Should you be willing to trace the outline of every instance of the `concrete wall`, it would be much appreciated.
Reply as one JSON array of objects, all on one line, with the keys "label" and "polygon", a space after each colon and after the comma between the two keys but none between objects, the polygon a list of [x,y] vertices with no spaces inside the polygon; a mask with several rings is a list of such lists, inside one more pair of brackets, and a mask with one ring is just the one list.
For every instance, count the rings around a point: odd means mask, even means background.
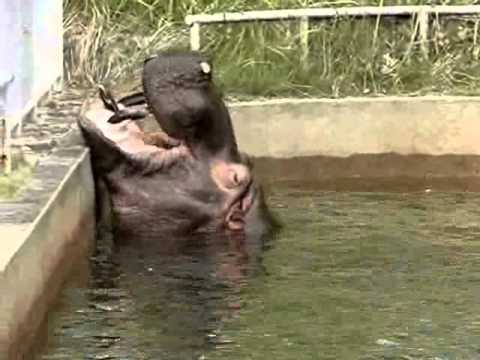
[{"label": "concrete wall", "polygon": [[86,259],[94,240],[95,223],[94,202],[94,187],[90,164],[89,151],[80,145],[75,147],[57,149],[39,164],[34,177],[29,186],[19,199],[11,202],[0,202],[0,360],[9,360],[24,359],[35,339],[36,332],[44,319],[49,307],[55,299],[75,264]]},{"label": "concrete wall", "polygon": [[283,100],[230,104],[236,135],[241,149],[254,156],[264,156],[286,158],[297,156],[325,156],[344,157],[356,154],[379,154],[392,152],[404,155],[415,154],[441,155],[446,154],[480,154],[480,97],[386,97],[384,98],[357,98],[333,100],[327,99]]}]

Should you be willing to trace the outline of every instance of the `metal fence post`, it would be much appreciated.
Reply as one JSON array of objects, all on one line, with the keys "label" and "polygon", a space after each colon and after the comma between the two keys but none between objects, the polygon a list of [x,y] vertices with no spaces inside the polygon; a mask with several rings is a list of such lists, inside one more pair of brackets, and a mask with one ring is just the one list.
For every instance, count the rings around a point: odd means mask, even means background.
[{"label": "metal fence post", "polygon": [[306,15],[300,19],[299,29],[300,33],[300,40],[302,51],[302,61],[306,61],[308,60],[309,50],[309,19]]},{"label": "metal fence post", "polygon": [[429,10],[425,7],[421,7],[417,14],[417,20],[419,24],[418,27],[419,34],[419,38],[421,50],[425,58],[428,58],[429,49],[428,48],[428,43],[429,21]]},{"label": "metal fence post", "polygon": [[15,78],[12,74],[8,75],[8,79],[5,73],[3,77],[4,78],[0,78],[0,117],[2,128],[2,134],[0,134],[2,138],[2,155],[5,160],[5,171],[8,175],[12,170],[11,147],[11,126],[10,122],[7,117],[7,98],[8,90]]},{"label": "metal fence post", "polygon": [[8,121],[8,118],[4,118],[4,146],[5,168],[5,173],[7,174],[11,174],[13,166],[12,165],[12,160],[11,139],[11,134],[12,132],[11,123],[12,122]]},{"label": "metal fence post", "polygon": [[190,29],[190,44],[191,50],[197,51],[200,50],[201,43],[200,40],[200,23],[196,22],[193,22]]}]

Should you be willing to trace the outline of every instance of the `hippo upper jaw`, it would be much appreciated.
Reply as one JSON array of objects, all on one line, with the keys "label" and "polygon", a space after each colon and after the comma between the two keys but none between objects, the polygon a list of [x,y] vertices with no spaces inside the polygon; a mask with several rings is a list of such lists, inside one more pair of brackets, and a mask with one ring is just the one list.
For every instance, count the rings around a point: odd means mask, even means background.
[{"label": "hippo upper jaw", "polygon": [[223,224],[227,229],[234,230],[240,230],[244,228],[245,224],[245,218],[256,199],[257,191],[256,185],[253,179],[249,165],[240,161],[241,158],[238,152],[233,152],[235,156],[231,157],[231,149],[227,149],[215,154],[203,153],[209,155],[202,161],[208,163],[210,170],[210,177],[214,182],[216,186],[223,194],[222,216]]}]

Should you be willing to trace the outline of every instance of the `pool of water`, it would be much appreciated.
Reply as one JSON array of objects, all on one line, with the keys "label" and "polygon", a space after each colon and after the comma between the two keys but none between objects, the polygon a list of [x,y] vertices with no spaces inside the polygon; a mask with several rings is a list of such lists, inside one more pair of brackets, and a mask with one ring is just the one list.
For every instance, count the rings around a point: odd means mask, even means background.
[{"label": "pool of water", "polygon": [[41,359],[332,359],[480,359],[480,193],[350,193],[309,191],[296,188],[273,187],[268,196],[269,206],[285,226],[274,238],[239,246],[236,239],[192,239],[159,248],[122,248],[117,251],[102,250],[92,261],[87,282],[66,288],[58,307],[49,317],[47,345]]}]

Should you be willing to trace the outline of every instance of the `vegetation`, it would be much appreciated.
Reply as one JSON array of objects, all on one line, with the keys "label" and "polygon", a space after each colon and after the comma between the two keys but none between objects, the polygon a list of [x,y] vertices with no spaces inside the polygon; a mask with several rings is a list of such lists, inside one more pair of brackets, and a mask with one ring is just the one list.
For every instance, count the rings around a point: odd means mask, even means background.
[{"label": "vegetation", "polygon": [[[399,18],[338,19],[311,21],[309,36],[310,51],[307,60],[302,57],[297,21],[216,25],[202,27],[202,50],[213,57],[219,81],[230,96],[318,96],[333,97],[393,94],[478,94],[480,82],[480,46],[478,42],[479,20],[471,18],[433,18],[429,34],[428,57],[423,56],[416,34],[418,27],[417,19]],[[408,0],[313,1],[309,0],[83,0],[65,0],[66,73],[69,80],[80,85],[90,85],[100,82],[126,86],[138,86],[138,72],[145,57],[162,49],[175,48],[188,48],[188,30],[183,20],[186,14],[258,9],[293,8],[315,6],[394,5],[430,4],[434,1]],[[470,4],[473,0],[435,1],[438,4]]]},{"label": "vegetation", "polygon": [[32,167],[23,165],[16,169],[10,174],[4,174],[0,173],[0,199],[9,199],[14,198],[20,189],[30,180],[32,172]]}]

